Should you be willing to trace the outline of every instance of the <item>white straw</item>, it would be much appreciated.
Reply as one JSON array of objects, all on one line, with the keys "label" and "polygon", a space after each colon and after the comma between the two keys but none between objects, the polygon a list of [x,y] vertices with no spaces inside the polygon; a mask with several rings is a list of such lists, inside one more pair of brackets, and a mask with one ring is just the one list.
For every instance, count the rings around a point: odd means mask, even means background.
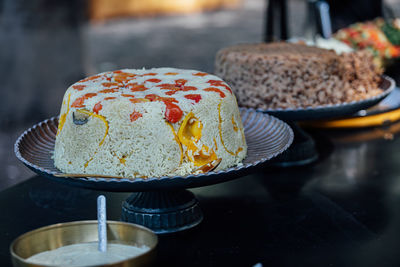
[{"label": "white straw", "polygon": [[106,200],[104,195],[100,195],[97,199],[97,203],[98,231],[98,239],[99,241],[98,246],[98,250],[101,252],[106,252],[107,248],[107,238],[106,217]]}]

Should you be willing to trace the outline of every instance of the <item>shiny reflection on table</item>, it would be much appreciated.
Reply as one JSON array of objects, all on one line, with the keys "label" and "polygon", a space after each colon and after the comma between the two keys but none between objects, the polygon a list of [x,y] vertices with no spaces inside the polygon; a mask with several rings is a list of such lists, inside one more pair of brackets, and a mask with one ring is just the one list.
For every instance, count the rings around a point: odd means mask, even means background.
[{"label": "shiny reflection on table", "polygon": [[[271,171],[270,175],[273,179],[268,179],[266,173],[258,178],[263,180],[272,195],[280,197],[285,196],[295,203],[291,205],[291,209],[296,209],[296,204],[304,200],[311,201],[313,208],[309,208],[307,213],[298,214],[296,224],[318,241],[313,247],[315,251],[323,254],[315,255],[310,255],[310,259],[326,257],[326,264],[331,263],[338,266],[400,266],[400,256],[398,252],[400,232],[400,141],[399,137],[400,123],[396,123],[385,127],[356,130],[319,131],[312,133],[318,143],[320,151],[324,157],[313,166],[291,169]],[[327,245],[332,246],[333,240],[338,241],[339,248],[332,247],[326,254],[320,250],[321,246],[320,241]],[[297,191],[293,192],[294,179],[298,184]],[[316,210],[321,214],[315,219],[309,214],[316,214]],[[307,221],[312,225],[304,226]]]},{"label": "shiny reflection on table", "polygon": [[[158,266],[167,263],[171,266],[251,266],[259,262],[267,266],[400,266],[400,260],[400,167],[400,122],[385,127],[359,130],[326,131],[316,130],[309,131],[316,141],[320,159],[312,165],[289,168],[272,168],[267,166],[260,168],[252,175],[221,184],[193,189],[200,202],[204,215],[204,222],[190,231],[159,237]],[[0,263],[7,262],[9,258],[6,248],[13,238],[29,230],[52,223],[95,218],[95,200],[98,194],[103,193],[108,197],[108,214],[110,219],[120,219],[121,203],[129,194],[100,192],[74,187],[70,187],[38,176],[0,193],[0,209],[8,211],[0,214],[0,243],[3,247],[0,254]]]}]

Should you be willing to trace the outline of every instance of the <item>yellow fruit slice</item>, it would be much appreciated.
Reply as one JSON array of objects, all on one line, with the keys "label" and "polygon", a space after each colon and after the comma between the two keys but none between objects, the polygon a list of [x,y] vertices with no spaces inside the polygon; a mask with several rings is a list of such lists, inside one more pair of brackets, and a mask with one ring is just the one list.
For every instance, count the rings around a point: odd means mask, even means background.
[{"label": "yellow fruit slice", "polygon": [[233,129],[236,133],[238,130],[238,128],[236,123],[234,119],[234,117],[232,114],[232,120],[231,118],[232,121]]},{"label": "yellow fruit slice", "polygon": [[59,123],[57,131],[57,135],[56,133],[57,136],[61,131],[62,130],[65,123],[66,122],[66,118],[70,110],[70,98],[71,94],[68,95],[67,107],[67,111],[60,116]]},{"label": "yellow fruit slice", "polygon": [[191,112],[186,115],[179,129],[178,133],[178,137],[181,143],[187,147],[188,149],[193,151],[198,150],[198,149],[195,144],[201,137],[202,135],[202,130],[203,126],[201,122],[196,118],[192,112]]},{"label": "yellow fruit slice", "polygon": [[[219,130],[220,139],[223,146],[226,152],[234,156],[236,156],[244,149],[241,147],[239,147],[236,152],[235,152],[228,150],[226,146],[222,137],[222,127],[221,108],[222,101],[221,101],[218,106],[218,110],[219,124],[218,126]],[[233,116],[232,119],[233,123],[234,122],[233,120]],[[235,125],[232,126],[235,127]]]},{"label": "yellow fruit slice", "polygon": [[207,146],[203,145],[200,151],[195,151],[192,159],[190,156],[189,159],[190,160],[194,163],[195,166],[202,166],[207,164],[217,159],[217,156],[213,149],[208,148]]},{"label": "yellow fruit slice", "polygon": [[178,137],[180,142],[187,147],[187,152],[186,154],[189,160],[194,163],[195,166],[201,166],[206,164],[216,159],[217,157],[214,150],[204,145],[202,145],[200,149],[198,142],[202,136],[202,132],[203,126],[200,120],[196,118],[192,112],[191,112],[186,115],[179,129],[178,133]]},{"label": "yellow fruit slice", "polygon": [[79,109],[81,110],[77,110],[77,112],[88,115],[94,117],[98,118],[105,124],[106,128],[106,130],[104,136],[99,144],[100,147],[103,143],[104,143],[105,139],[108,134],[109,129],[109,125],[105,117],[94,113],[83,109]]},{"label": "yellow fruit slice", "polygon": [[[104,143],[105,139],[108,134],[109,129],[109,125],[107,121],[104,116],[99,115],[92,112],[88,111],[84,109],[75,110],[78,112],[90,116],[95,117],[99,119],[105,124],[106,128],[104,136],[100,142],[99,145],[99,147]],[[92,157],[84,164],[84,168],[86,168],[93,159],[94,155],[97,154],[97,150]]]}]

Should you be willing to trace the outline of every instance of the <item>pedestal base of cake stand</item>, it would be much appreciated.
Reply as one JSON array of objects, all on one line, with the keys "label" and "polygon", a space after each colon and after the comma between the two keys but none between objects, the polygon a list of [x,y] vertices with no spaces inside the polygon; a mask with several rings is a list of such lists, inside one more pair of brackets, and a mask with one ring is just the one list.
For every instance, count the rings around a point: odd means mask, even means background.
[{"label": "pedestal base of cake stand", "polygon": [[285,122],[290,125],[294,133],[294,138],[293,142],[289,148],[270,162],[272,166],[280,167],[284,167],[301,166],[309,164],[315,162],[319,156],[317,151],[315,142],[311,136],[302,129],[294,122]]},{"label": "pedestal base of cake stand", "polygon": [[203,219],[203,215],[198,202],[193,193],[187,190],[182,189],[178,190],[155,191],[134,193],[129,198],[125,200],[122,206],[122,211],[121,220],[127,222],[139,224],[149,228],[158,234],[164,234],[187,230],[198,225]]}]

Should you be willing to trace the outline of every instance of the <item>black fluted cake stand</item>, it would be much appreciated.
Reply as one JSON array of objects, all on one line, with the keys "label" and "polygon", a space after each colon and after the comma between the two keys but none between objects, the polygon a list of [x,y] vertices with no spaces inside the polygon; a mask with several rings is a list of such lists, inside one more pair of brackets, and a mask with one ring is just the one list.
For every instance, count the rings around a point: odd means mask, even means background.
[{"label": "black fluted cake stand", "polygon": [[203,217],[198,201],[192,193],[185,189],[220,183],[240,177],[250,173],[253,168],[270,160],[285,151],[291,144],[293,140],[293,131],[286,123],[270,115],[250,109],[240,108],[248,150],[247,155],[241,165],[218,171],[213,171],[202,174],[182,176],[151,178],[144,179],[84,177],[79,178],[67,177],[56,177],[62,172],[55,167],[52,157],[58,124],[58,119],[54,117],[39,123],[24,132],[15,143],[15,152],[17,157],[27,166],[35,172],[50,179],[67,184],[86,188],[105,191],[134,192],[122,205],[122,220],[143,225],[158,233],[170,233],[184,230],[194,227],[202,221]]},{"label": "black fluted cake stand", "polygon": [[395,81],[390,77],[383,75],[379,87],[383,90],[379,95],[363,100],[337,104],[333,105],[325,105],[313,107],[289,109],[257,109],[261,112],[272,115],[284,121],[290,125],[294,132],[295,137],[293,143],[290,148],[277,157],[272,160],[271,165],[282,167],[298,166],[312,163],[318,159],[318,153],[315,146],[315,142],[312,137],[299,127],[300,126],[296,123],[300,121],[323,120],[344,117],[369,108],[377,104],[390,94],[395,88]]}]

